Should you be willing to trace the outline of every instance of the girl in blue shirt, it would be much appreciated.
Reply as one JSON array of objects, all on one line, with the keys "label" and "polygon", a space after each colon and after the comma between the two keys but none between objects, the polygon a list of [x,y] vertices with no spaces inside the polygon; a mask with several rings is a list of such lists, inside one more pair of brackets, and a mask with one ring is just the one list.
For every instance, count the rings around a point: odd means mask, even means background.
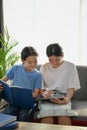
[{"label": "girl in blue shirt", "polygon": [[[20,65],[14,65],[11,69],[7,71],[6,75],[1,79],[6,82],[6,81],[10,80],[9,79],[13,81],[13,86],[17,86],[21,88],[31,89],[32,90],[32,94],[33,98],[36,98],[38,96],[40,88],[41,88],[41,76],[40,72],[35,69],[37,64],[37,58],[38,54],[34,48],[30,46],[26,46],[28,47],[24,47],[21,53],[21,58],[22,64]],[[18,116],[18,120],[22,120],[23,121],[27,120],[27,116],[28,116],[29,109],[20,109],[20,110],[17,108],[11,107],[13,106],[8,106],[5,111],[5,113],[12,114],[14,114],[14,112],[16,113],[17,111]]]}]

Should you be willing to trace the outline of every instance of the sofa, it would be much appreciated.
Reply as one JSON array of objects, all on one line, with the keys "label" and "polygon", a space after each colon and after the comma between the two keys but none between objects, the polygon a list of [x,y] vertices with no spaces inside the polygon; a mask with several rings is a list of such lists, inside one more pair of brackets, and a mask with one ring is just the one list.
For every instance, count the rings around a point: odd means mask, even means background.
[{"label": "sofa", "polygon": [[[81,87],[82,88],[75,92],[75,93],[72,99],[72,109],[76,111],[77,112],[77,116],[76,117],[72,117],[72,124],[74,125],[87,126],[87,66],[83,66],[77,65],[77,67],[76,65],[77,69],[80,81]],[[7,103],[3,101],[3,98],[2,101],[0,103],[0,107],[1,111],[5,106],[6,104]],[[40,119],[37,119],[35,115],[35,120],[34,118],[33,122],[40,122]],[[42,65],[38,65],[37,68],[39,70],[41,66]],[[57,122],[55,117],[55,123]]]},{"label": "sofa", "polygon": [[[75,93],[72,99],[72,109],[76,111],[77,112],[77,116],[76,117],[72,117],[72,124],[75,125],[87,126],[87,66],[81,66],[83,65],[79,66],[81,65],[76,65],[78,73],[81,86],[81,89],[80,89],[76,91],[75,92]],[[35,118],[35,122],[40,122],[40,120],[36,119]],[[42,65],[38,65],[37,68],[39,70],[41,66]],[[55,118],[55,122],[56,124],[56,120]]]}]

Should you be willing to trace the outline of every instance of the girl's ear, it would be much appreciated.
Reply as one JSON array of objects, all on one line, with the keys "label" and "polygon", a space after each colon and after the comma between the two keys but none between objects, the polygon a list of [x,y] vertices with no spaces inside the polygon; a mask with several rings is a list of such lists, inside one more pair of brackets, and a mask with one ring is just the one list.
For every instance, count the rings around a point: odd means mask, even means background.
[{"label": "girl's ear", "polygon": [[24,59],[21,58],[21,60],[24,64]]}]

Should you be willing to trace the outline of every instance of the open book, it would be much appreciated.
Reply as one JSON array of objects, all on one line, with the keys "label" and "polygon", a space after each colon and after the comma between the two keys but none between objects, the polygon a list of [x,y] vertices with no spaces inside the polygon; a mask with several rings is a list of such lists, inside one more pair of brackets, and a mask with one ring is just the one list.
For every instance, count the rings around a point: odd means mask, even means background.
[{"label": "open book", "polygon": [[52,94],[53,95],[48,98],[45,98],[40,95],[36,98],[36,101],[48,101],[52,99],[57,98],[61,100],[64,98],[62,97],[66,95],[66,93],[59,92],[58,90],[53,90]]},{"label": "open book", "polygon": [[1,80],[0,81],[0,85],[4,86],[3,87],[3,91],[1,93],[1,97],[5,100],[11,105],[15,107],[22,108],[34,108],[34,100],[32,96],[32,90],[23,88],[15,87],[9,87],[9,85],[5,82]]}]

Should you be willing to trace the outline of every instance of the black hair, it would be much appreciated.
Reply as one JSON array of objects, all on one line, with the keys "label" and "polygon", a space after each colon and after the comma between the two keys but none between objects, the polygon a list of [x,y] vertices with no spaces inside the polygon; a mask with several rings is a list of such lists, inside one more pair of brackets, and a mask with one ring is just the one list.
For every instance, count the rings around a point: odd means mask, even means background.
[{"label": "black hair", "polygon": [[38,56],[38,54],[36,50],[32,47],[31,46],[27,46],[25,47],[24,47],[21,53],[21,59],[25,60],[28,56]]},{"label": "black hair", "polygon": [[62,47],[57,43],[52,43],[54,44],[49,44],[46,49],[46,53],[48,57],[53,56],[53,55],[56,56],[62,56],[63,54]]}]

